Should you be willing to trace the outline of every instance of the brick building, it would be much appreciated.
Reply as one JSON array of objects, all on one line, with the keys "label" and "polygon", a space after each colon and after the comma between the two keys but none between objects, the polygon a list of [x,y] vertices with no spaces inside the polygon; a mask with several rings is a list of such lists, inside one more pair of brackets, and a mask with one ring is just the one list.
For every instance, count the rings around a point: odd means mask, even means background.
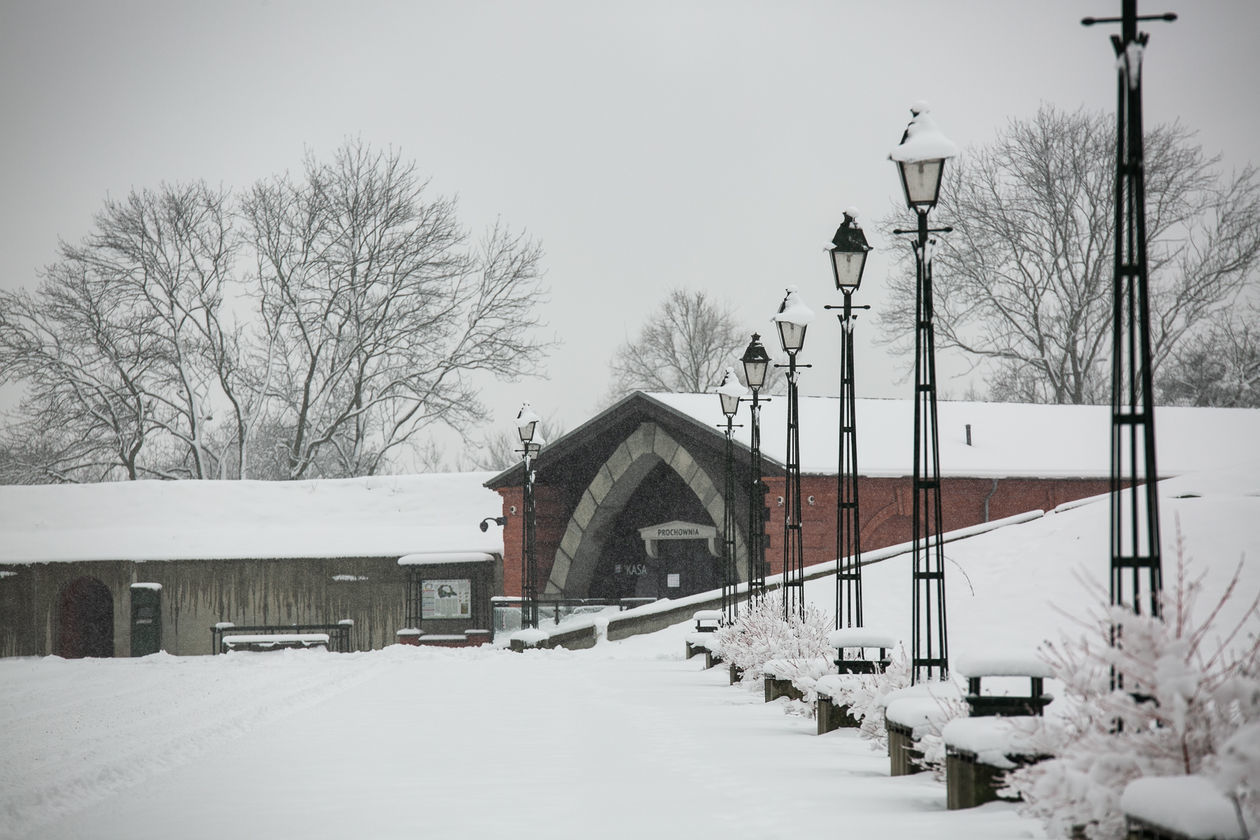
[{"label": "brick building", "polygon": [[[717,564],[724,513],[725,423],[716,395],[634,393],[544,448],[535,462],[538,557],[544,596],[570,598],[677,597],[720,586]],[[1108,407],[941,402],[939,406],[943,525],[946,532],[1031,510],[1045,509],[1108,491],[1110,457]],[[913,409],[910,400],[858,400],[857,419],[861,537],[864,551],[911,540]],[[835,561],[839,400],[805,396],[801,400],[803,535],[806,565]],[[1202,441],[1233,439],[1250,446],[1260,432],[1260,410],[1167,407],[1157,410],[1159,466],[1163,476],[1225,465],[1210,462],[1222,448],[1199,445]],[[782,571],[786,434],[785,399],[777,398],[762,406],[761,440],[768,520],[765,558],[771,575]],[[518,465],[494,477],[486,486],[503,495],[505,594],[521,594],[523,467]],[[752,490],[747,412],[741,409],[735,434],[735,552],[741,580],[748,578],[747,540]]]}]

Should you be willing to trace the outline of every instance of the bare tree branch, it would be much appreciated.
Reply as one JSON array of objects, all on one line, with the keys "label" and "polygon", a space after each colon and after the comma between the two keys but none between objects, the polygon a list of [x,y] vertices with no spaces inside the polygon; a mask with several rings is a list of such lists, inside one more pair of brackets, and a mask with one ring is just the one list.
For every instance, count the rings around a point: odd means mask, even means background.
[{"label": "bare tree branch", "polygon": [[[1069,113],[1044,105],[1031,120],[1012,120],[996,140],[949,165],[938,218],[955,229],[943,239],[934,259],[935,329],[939,347],[959,349],[985,370],[990,398],[1053,403],[1105,403],[1108,396],[1112,293],[1114,122],[1110,116],[1082,111]],[[1232,302],[1253,277],[1260,254],[1260,183],[1251,167],[1228,179],[1217,173],[1218,159],[1206,156],[1187,128],[1177,124],[1155,128],[1146,136],[1147,229],[1154,361],[1157,369],[1185,336]],[[899,271],[891,275],[891,305],[881,308],[881,323],[895,349],[908,354],[912,348],[914,278],[907,248]],[[882,225],[889,229],[902,220],[889,218]]]}]

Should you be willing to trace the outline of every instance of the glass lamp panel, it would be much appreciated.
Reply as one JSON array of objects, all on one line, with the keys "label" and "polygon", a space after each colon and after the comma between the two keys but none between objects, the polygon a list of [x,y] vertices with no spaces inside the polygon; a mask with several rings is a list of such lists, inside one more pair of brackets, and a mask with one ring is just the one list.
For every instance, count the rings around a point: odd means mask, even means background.
[{"label": "glass lamp panel", "polygon": [[782,347],[785,352],[793,353],[802,350],[807,325],[798,324],[785,320],[777,320],[777,325]]},{"label": "glass lamp panel", "polygon": [[860,285],[865,261],[867,255],[866,251],[844,251],[834,247],[831,251],[835,283],[838,290],[856,291]]},{"label": "glass lamp panel", "polygon": [[738,410],[739,400],[739,396],[719,392],[722,409],[725,416],[730,417],[734,417]]},{"label": "glass lamp panel", "polygon": [[745,380],[749,388],[754,389],[759,389],[764,386],[768,367],[768,360],[764,360],[758,359],[752,360],[745,358],[743,364],[745,375]]},{"label": "glass lamp panel", "polygon": [[936,205],[943,170],[944,160],[939,158],[919,161],[903,161],[898,163],[902,178],[907,203],[911,208],[923,206],[932,206]]}]

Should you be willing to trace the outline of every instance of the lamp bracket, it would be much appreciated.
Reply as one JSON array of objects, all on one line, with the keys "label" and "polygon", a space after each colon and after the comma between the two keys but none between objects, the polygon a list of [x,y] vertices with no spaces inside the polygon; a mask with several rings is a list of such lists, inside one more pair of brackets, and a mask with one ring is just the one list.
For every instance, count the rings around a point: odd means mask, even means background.
[{"label": "lamp bracket", "polygon": [[[1174,13],[1165,13],[1157,15],[1143,15],[1137,16],[1133,19],[1139,21],[1163,21],[1172,22],[1177,20],[1177,15]],[[1123,23],[1125,19],[1114,17],[1102,18],[1086,17],[1081,20],[1082,26],[1091,26],[1096,24],[1111,23]]]},{"label": "lamp bracket", "polygon": [[[891,231],[895,235],[912,235],[916,236],[921,232],[917,229],[911,230],[906,230],[898,228]],[[932,233],[949,233],[953,231],[953,229],[950,225],[938,228],[928,228],[925,232]]]},{"label": "lamp bracket", "polygon": [[848,305],[847,307],[844,305],[825,305],[823,309],[829,310],[842,309],[846,308],[856,310],[867,310],[871,309],[871,305]]}]

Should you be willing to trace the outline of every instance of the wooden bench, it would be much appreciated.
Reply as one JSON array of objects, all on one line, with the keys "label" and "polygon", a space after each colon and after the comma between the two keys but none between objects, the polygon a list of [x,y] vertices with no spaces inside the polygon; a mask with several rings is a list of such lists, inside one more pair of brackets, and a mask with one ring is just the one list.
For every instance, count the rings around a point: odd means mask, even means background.
[{"label": "wooden bench", "polygon": [[997,793],[1005,786],[1006,772],[1046,759],[1050,756],[1037,745],[1035,735],[1042,721],[1036,716],[989,716],[957,718],[945,724],[942,735],[946,748],[947,809],[953,810],[969,808],[1006,798]]},{"label": "wooden bench", "polygon": [[836,650],[834,662],[838,674],[822,678],[817,687],[818,694],[815,707],[818,734],[824,734],[839,728],[860,726],[860,722],[849,713],[847,704],[835,702],[839,689],[845,684],[845,680],[883,672],[888,667],[892,648],[899,644],[894,636],[864,627],[834,629],[828,636],[828,644]]},{"label": "wooden bench", "polygon": [[816,674],[819,678],[826,672],[830,664],[826,658],[817,658],[783,659],[771,660],[762,666],[764,686],[764,698],[767,703],[783,697],[793,700],[803,700],[806,696],[805,691],[794,682],[794,677],[810,677],[808,685],[812,685]]},{"label": "wooden bench", "polygon": [[212,653],[217,654],[235,650],[269,651],[298,648],[320,648],[348,653],[352,648],[351,639],[354,623],[352,619],[343,619],[334,624],[244,625],[237,625],[231,622],[219,622],[212,627]]},{"label": "wooden bench", "polygon": [[[950,721],[945,727],[947,803],[949,809],[969,808],[1000,799],[998,792],[1004,785],[1006,772],[1050,757],[1030,739],[1052,696],[1044,692],[1044,680],[1053,676],[1050,667],[1034,657],[1025,655],[1006,655],[957,660],[955,672],[967,679],[968,690],[965,696],[970,716]],[[1018,681],[1015,693],[992,691],[993,679],[1007,684]],[[989,681],[990,693],[983,692],[983,681]]]},{"label": "wooden bench", "polygon": [[722,625],[725,614],[720,610],[701,610],[694,613],[695,629],[688,637],[686,644],[686,658],[703,653],[705,660],[705,668],[709,669],[722,661],[720,646],[715,635]]},{"label": "wooden bench", "polygon": [[847,703],[838,702],[846,683],[861,679],[861,675],[851,674],[831,674],[819,679],[815,687],[817,695],[815,706],[816,730],[817,734],[822,735],[840,728],[854,728],[860,726],[860,721],[850,713]]},{"label": "wooden bench", "polygon": [[959,697],[958,689],[951,683],[941,682],[924,682],[898,690],[889,695],[885,709],[885,721],[890,762],[890,776],[905,775],[920,772],[919,762],[925,757],[918,744],[921,737],[931,731],[941,729],[948,717],[947,701]]},{"label": "wooden bench", "polygon": [[720,652],[714,635],[721,625],[724,615],[721,610],[701,610],[694,613],[695,630],[686,637],[685,658],[689,659],[696,655],[704,654],[706,658],[706,668],[710,668],[720,660]]}]

